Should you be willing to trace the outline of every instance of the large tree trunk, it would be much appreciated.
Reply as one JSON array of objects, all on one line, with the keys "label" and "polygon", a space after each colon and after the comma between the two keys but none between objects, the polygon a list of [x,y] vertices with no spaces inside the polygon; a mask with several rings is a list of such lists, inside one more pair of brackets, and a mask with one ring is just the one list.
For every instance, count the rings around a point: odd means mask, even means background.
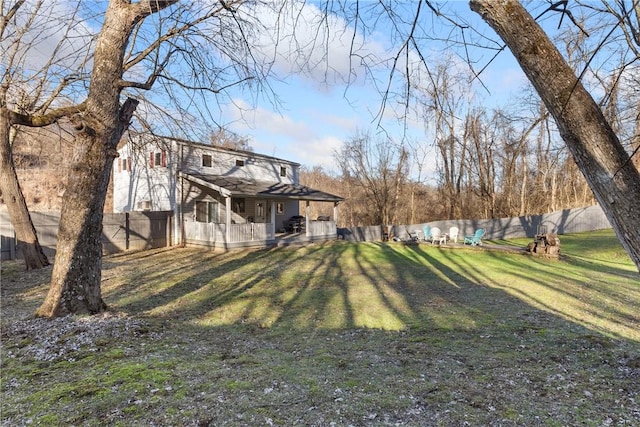
[{"label": "large tree trunk", "polygon": [[11,121],[7,110],[3,107],[0,116],[0,190],[18,241],[18,246],[22,253],[27,270],[41,268],[49,265],[49,262],[41,247],[18,180],[13,160],[10,139]]},{"label": "large tree trunk", "polygon": [[546,34],[519,2],[512,0],[497,1],[489,0],[471,0],[470,5],[498,34],[511,50],[554,118],[562,136],[577,164],[589,184],[623,246],[640,271],[640,174],[596,103],[583,86]]},{"label": "large tree trunk", "polygon": [[93,314],[105,310],[106,306],[101,295],[101,270],[102,252],[101,243],[103,211],[109,179],[118,141],[126,129],[138,103],[130,98],[120,107],[120,93],[122,89],[123,59],[128,40],[135,23],[144,16],[131,5],[118,1],[111,1],[107,10],[102,30],[96,44],[93,68],[85,112],[75,118],[77,133],[75,139],[75,152],[63,200],[56,255],[49,292],[41,307],[36,312],[36,316],[53,317],[72,313],[87,312]]}]

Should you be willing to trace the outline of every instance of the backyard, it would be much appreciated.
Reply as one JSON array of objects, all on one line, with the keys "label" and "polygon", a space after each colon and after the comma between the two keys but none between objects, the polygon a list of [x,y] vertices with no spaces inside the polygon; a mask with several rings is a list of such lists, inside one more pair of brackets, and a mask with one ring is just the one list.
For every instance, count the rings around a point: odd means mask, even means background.
[{"label": "backyard", "polygon": [[[33,319],[32,314],[46,296],[51,269],[25,272],[22,265],[13,261],[1,263],[2,304],[1,411],[2,426],[40,425],[203,426],[384,426],[390,425],[495,426],[637,425],[640,414],[640,276],[610,229],[596,232],[561,236],[562,257],[553,259],[494,250],[446,249],[428,244],[327,242],[305,246],[219,253],[195,248],[172,248],[104,257],[102,295],[111,309],[101,316],[71,316],[55,320]],[[529,238],[488,243],[524,248]]]}]

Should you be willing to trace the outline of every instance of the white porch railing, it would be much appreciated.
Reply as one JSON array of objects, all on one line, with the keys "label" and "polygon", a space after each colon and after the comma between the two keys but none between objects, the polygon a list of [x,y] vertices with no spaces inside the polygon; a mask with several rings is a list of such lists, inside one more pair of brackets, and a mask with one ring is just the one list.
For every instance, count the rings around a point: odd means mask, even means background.
[{"label": "white porch railing", "polygon": [[272,224],[262,223],[232,224],[229,230],[229,235],[227,240],[226,224],[194,222],[192,221],[185,221],[183,230],[185,243],[217,247],[240,246],[249,246],[266,244],[275,240],[274,226]]},{"label": "white porch railing", "polygon": [[[232,224],[227,237],[226,224],[208,223],[185,221],[183,229],[185,243],[221,248],[238,247],[263,246],[276,242],[275,229],[274,225],[270,223],[254,223]],[[310,221],[308,229],[296,237],[301,241],[315,240],[315,238],[326,239],[336,238],[336,223],[332,221]]]},{"label": "white porch railing", "polygon": [[233,243],[240,242],[263,241],[271,240],[275,239],[274,226],[269,223],[247,223],[243,224],[232,224],[230,230],[229,237],[229,241]]}]

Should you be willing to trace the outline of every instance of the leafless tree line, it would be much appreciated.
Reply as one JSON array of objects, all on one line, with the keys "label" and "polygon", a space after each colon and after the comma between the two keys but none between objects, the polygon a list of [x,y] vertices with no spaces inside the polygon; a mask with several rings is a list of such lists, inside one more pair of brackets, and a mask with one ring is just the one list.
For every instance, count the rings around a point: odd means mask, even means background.
[{"label": "leafless tree line", "polygon": [[[336,155],[339,171],[332,173],[319,167],[307,168],[301,175],[303,183],[328,191],[337,192],[346,199],[340,206],[339,224],[343,226],[359,226],[385,224],[411,224],[443,219],[473,218],[477,219],[509,217],[544,213],[562,209],[593,205],[595,200],[589,186],[571,158],[566,148],[552,139],[548,114],[522,122],[502,111],[491,112],[475,110],[466,115],[460,132],[439,140],[420,143],[396,143],[361,135],[347,141]],[[438,159],[430,179],[420,179],[408,172],[417,170],[416,163],[426,161],[418,155],[420,150],[429,149]],[[330,214],[327,207],[318,204],[313,206],[312,215]]]}]

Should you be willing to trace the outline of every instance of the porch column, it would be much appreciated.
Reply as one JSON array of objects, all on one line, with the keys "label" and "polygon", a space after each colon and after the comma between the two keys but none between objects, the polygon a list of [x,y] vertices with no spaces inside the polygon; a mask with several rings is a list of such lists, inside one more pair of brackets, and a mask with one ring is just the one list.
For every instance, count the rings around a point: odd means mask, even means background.
[{"label": "porch column", "polygon": [[309,220],[310,212],[310,202],[306,200],[305,215],[305,235],[308,236],[310,235],[310,218]]},{"label": "porch column", "polygon": [[175,242],[171,242],[174,244],[185,244],[185,240],[186,240],[184,231],[185,227],[184,220],[184,202],[185,204],[184,195],[184,182],[185,178],[180,173],[176,173],[177,181],[177,191],[176,202],[174,207],[175,217],[174,231],[175,233]]},{"label": "porch column", "polygon": [[230,241],[231,229],[231,197],[225,197],[225,207],[226,211],[225,222],[226,224],[225,237],[227,245]]},{"label": "porch column", "polygon": [[273,238],[275,237],[276,227],[276,210],[275,208],[276,202],[272,200],[270,202],[270,213],[271,211],[270,219],[271,223],[273,226],[273,236],[267,235],[267,238]]},{"label": "porch column", "polygon": [[336,224],[337,227],[338,219],[338,206],[339,202],[334,202],[333,215],[334,221]]}]

